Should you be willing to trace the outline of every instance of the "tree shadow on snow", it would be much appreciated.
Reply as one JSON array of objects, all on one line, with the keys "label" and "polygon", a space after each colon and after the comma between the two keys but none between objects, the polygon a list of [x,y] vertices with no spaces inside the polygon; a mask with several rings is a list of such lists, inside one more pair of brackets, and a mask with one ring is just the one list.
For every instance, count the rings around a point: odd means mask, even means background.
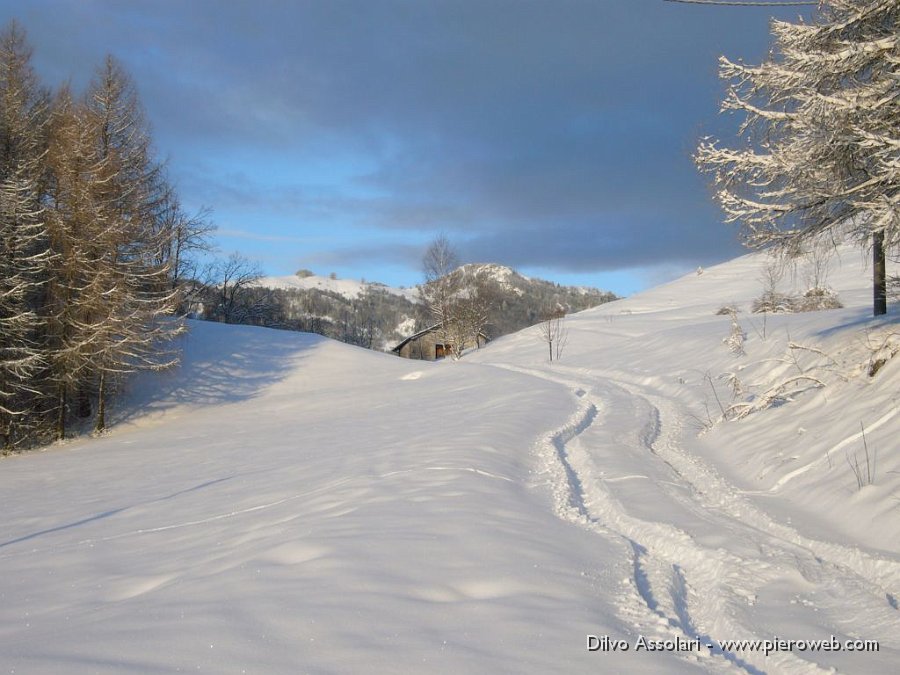
[{"label": "tree shadow on snow", "polygon": [[114,509],[109,510],[73,521],[17,537],[8,541],[0,542],[0,549],[16,544],[32,540],[50,534],[74,528],[111,517],[129,510],[137,506],[143,506],[172,499],[181,495],[191,493],[221,483],[231,480],[234,476],[229,476],[222,478],[206,481],[197,485],[157,498]]},{"label": "tree shadow on snow", "polygon": [[145,372],[134,375],[125,383],[111,416],[113,423],[128,421],[149,413],[162,412],[180,405],[216,405],[234,403],[256,397],[264,390],[291,375],[298,368],[298,362],[326,339],[318,335],[254,327],[217,324],[190,320],[187,333],[172,344],[179,354],[180,364],[162,372]]},{"label": "tree shadow on snow", "polygon": [[875,330],[894,325],[900,320],[900,307],[889,307],[886,315],[876,317],[872,315],[871,307],[860,308],[852,313],[846,320],[813,333],[815,337],[824,338],[849,330],[866,328]]}]

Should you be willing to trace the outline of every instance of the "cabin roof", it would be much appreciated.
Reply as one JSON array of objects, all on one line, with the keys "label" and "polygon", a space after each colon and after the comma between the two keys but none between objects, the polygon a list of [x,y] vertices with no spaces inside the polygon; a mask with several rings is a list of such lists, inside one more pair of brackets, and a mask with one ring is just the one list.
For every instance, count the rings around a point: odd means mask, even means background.
[{"label": "cabin roof", "polygon": [[[443,322],[438,322],[414,334],[409,336],[390,350],[390,351],[399,353],[402,348],[410,342],[419,338],[427,334],[435,332],[442,327]],[[487,341],[489,338],[483,331],[479,331],[479,337]]]},{"label": "cabin roof", "polygon": [[438,329],[442,326],[442,321],[437,323],[409,336],[393,348],[392,347],[391,352],[399,352],[406,344]]}]

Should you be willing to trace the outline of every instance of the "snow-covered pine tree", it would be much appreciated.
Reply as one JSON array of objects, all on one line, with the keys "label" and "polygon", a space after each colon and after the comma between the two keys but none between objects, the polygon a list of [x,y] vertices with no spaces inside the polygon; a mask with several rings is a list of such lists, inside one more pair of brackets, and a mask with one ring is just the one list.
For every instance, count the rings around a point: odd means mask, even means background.
[{"label": "snow-covered pine tree", "polygon": [[93,148],[96,173],[91,189],[94,212],[92,222],[93,233],[89,243],[93,275],[85,318],[98,338],[91,353],[91,362],[96,375],[97,414],[95,427],[99,432],[106,427],[105,408],[111,377],[141,369],[160,369],[173,364],[175,359],[161,351],[163,344],[183,330],[181,324],[172,318],[176,305],[177,293],[169,286],[169,262],[160,263],[171,244],[172,234],[157,217],[160,203],[166,193],[160,166],[153,159],[149,132],[135,88],[129,76],[115,59],[110,56],[105,59],[87,93],[84,109],[84,124]]},{"label": "snow-covered pine tree", "polygon": [[772,21],[774,45],[768,60],[756,67],[720,58],[722,78],[731,81],[722,109],[745,114],[741,132],[749,143],[739,149],[721,148],[715,140],[705,139],[700,145],[695,158],[700,169],[714,174],[718,198],[729,222],[742,222],[746,243],[754,247],[775,246],[788,253],[798,253],[809,240],[824,236],[848,238],[873,250],[874,314],[886,313],[884,251],[900,248],[900,0],[823,0],[812,23]]},{"label": "snow-covered pine tree", "polygon": [[65,437],[70,404],[73,398],[80,402],[81,415],[89,414],[91,382],[94,376],[93,357],[102,336],[95,332],[95,315],[103,311],[97,304],[103,290],[97,279],[99,265],[95,251],[96,215],[92,186],[97,179],[93,149],[83,121],[84,111],[65,86],[56,96],[52,110],[49,147],[47,155],[48,177],[48,228],[54,257],[45,300],[46,331],[45,351],[49,366],[48,380],[54,402],[52,408],[55,413],[54,434],[58,440]]},{"label": "snow-covered pine tree", "polygon": [[39,343],[40,321],[38,311],[50,255],[45,227],[40,188],[47,116],[47,97],[40,89],[30,64],[31,53],[22,30],[16,23],[11,23],[0,35],[0,449],[7,449],[23,438],[34,424],[40,408],[34,379],[43,364]]},{"label": "snow-covered pine tree", "polygon": [[112,377],[136,370],[166,367],[175,361],[162,345],[182,330],[181,324],[172,317],[179,274],[170,276],[173,263],[185,271],[185,252],[203,248],[210,227],[203,212],[192,220],[181,212],[177,198],[152,155],[149,133],[131,79],[111,57],[104,62],[84,99],[76,100],[64,86],[52,103],[30,66],[31,51],[22,29],[13,21],[0,33],[0,448],[16,443],[32,444],[47,437],[55,424],[55,435],[62,439],[72,410],[86,417],[97,400],[96,429],[105,428],[105,406]]}]

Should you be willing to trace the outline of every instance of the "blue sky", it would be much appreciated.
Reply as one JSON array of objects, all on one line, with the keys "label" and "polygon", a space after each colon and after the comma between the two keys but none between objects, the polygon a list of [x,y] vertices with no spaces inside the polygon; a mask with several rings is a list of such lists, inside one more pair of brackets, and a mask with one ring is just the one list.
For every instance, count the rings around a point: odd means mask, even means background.
[{"label": "blue sky", "polygon": [[735,122],[717,113],[724,86],[716,77],[719,54],[758,63],[769,49],[768,18],[796,19],[802,8],[705,7],[652,0],[228,0],[216,1],[0,0],[0,20],[18,19],[28,33],[37,70],[51,87],[68,80],[81,89],[107,52],[121,60],[135,79],[159,152],[189,209],[211,206],[222,253],[239,250],[272,274],[290,274],[300,268],[399,285],[421,282],[421,253],[436,233],[445,232],[467,262],[499,262],[562,283],[592,284],[625,295],[697,267],[742,253],[735,228],[724,224],[690,158],[700,136],[711,134],[733,142]]}]

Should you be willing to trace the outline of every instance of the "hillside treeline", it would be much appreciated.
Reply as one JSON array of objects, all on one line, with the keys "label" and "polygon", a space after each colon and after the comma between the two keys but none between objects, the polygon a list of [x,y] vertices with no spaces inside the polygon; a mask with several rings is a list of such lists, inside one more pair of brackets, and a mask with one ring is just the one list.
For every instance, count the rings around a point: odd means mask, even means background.
[{"label": "hillside treeline", "polygon": [[[200,300],[194,304],[194,316],[206,320],[253,325],[315,333],[347,343],[378,350],[389,350],[405,338],[433,323],[433,318],[426,305],[393,292],[378,283],[366,283],[358,296],[350,298],[330,290],[315,288],[268,288],[258,284],[258,275],[242,279],[245,283],[235,282],[239,275],[220,272],[195,295]],[[552,314],[581,311],[617,299],[614,294],[595,289],[569,287],[539,279],[526,278],[511,270],[495,265],[466,265],[452,274],[459,279],[460,294],[472,293],[475,285],[486,316],[478,327],[490,340],[536,324]],[[502,277],[492,273],[499,269],[504,270]]]},{"label": "hillside treeline", "polygon": [[578,312],[618,299],[614,293],[593,288],[564,286],[547,280],[525,277],[513,271],[504,279],[495,279],[488,273],[496,266],[487,265],[480,271],[477,266],[468,265],[464,268],[476,268],[474,273],[482,279],[481,284],[486,287],[490,303],[490,311],[485,332],[493,339],[532,326],[552,315]]},{"label": "hillside treeline", "polygon": [[133,83],[120,64],[110,56],[98,66],[86,91],[79,96],[66,85],[52,92],[40,83],[31,65],[31,50],[21,27],[11,22],[0,34],[0,451],[63,437],[74,420],[102,431],[106,424],[106,406],[118,378],[132,370],[162,368],[173,360],[159,347],[180,331],[180,323],[172,318],[177,305],[176,289],[185,267],[196,223],[184,214],[151,147],[151,139]]},{"label": "hillside treeline", "polygon": [[405,337],[405,333],[424,323],[425,309],[402,296],[391,293],[379,284],[369,284],[357,297],[349,298],[328,289],[268,288],[257,285],[247,285],[232,296],[220,281],[216,284],[207,284],[197,297],[192,313],[196,318],[227,323],[243,324],[314,333],[346,343],[377,350],[388,349]]}]

